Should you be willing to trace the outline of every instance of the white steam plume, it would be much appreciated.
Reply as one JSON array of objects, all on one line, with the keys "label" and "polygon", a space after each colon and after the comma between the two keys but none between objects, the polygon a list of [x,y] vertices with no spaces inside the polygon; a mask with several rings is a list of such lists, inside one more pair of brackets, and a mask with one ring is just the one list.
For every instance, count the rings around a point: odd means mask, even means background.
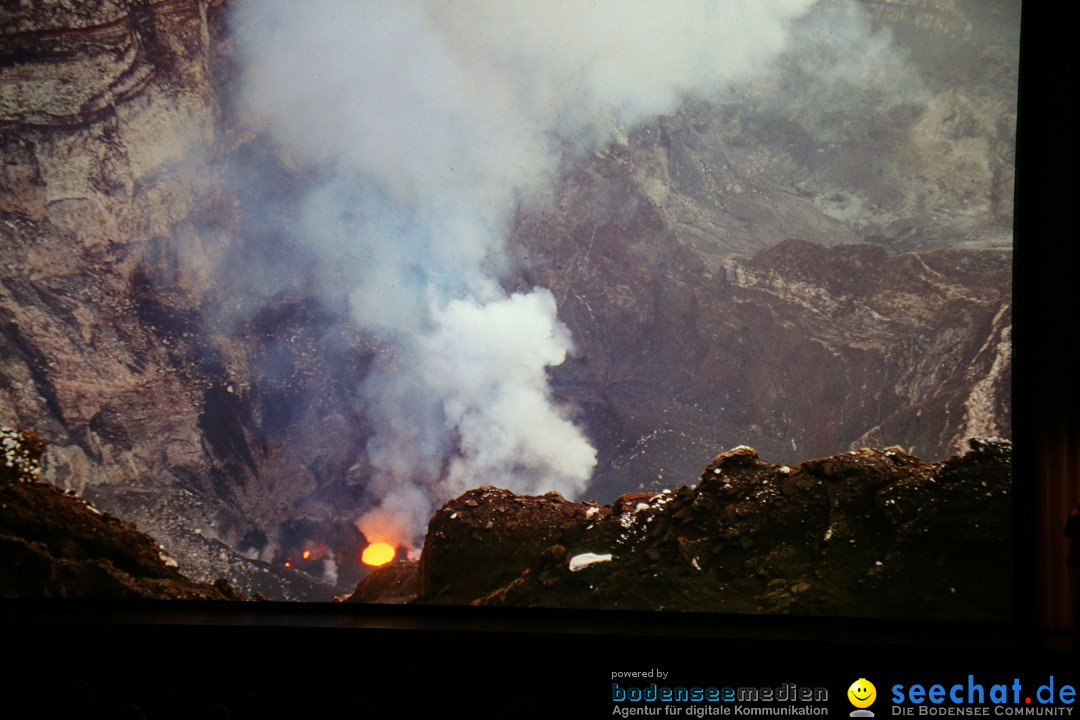
[{"label": "white steam plume", "polygon": [[559,158],[556,146],[597,147],[612,140],[612,121],[625,128],[653,115],[671,111],[688,93],[711,93],[764,69],[783,47],[789,23],[808,9],[811,0],[759,0],[752,2],[585,0],[538,2],[399,0],[393,2],[273,0],[241,4],[233,21],[244,66],[242,107],[299,161],[321,173],[321,187],[307,201],[300,232],[323,259],[329,286],[345,286],[356,325],[379,336],[390,349],[364,383],[365,411],[376,429],[367,451],[376,474],[368,485],[378,505],[357,523],[367,536],[387,536],[416,545],[434,505],[471,486],[492,482],[523,493],[556,490],[573,497],[583,489],[595,464],[595,451],[550,396],[545,370],[562,362],[571,348],[569,333],[557,319],[554,299],[546,289],[508,296],[500,285],[506,224],[518,198],[549,183]]}]

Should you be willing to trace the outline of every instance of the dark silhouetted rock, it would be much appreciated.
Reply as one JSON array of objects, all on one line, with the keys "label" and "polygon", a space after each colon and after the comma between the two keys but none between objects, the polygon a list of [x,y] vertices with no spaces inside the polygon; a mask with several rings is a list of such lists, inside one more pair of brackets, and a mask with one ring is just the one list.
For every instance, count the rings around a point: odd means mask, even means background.
[{"label": "dark silhouetted rock", "polygon": [[359,582],[354,592],[345,598],[345,602],[392,604],[405,604],[414,601],[418,592],[418,562],[410,560],[403,560],[375,569]]},{"label": "dark silhouetted rock", "polygon": [[102,513],[85,501],[50,484],[36,481],[43,444],[35,433],[3,427],[0,432],[4,455],[0,462],[0,596],[30,598],[118,598],[240,600],[241,596],[222,579],[210,585],[189,580],[178,572],[175,562],[154,539],[138,531],[133,524]]},{"label": "dark silhouetted rock", "polygon": [[[922,618],[1005,621],[1012,616],[1011,444],[1001,440],[972,440],[969,453],[938,462],[927,463],[896,448],[864,449],[792,465],[763,462],[752,448],[743,447],[718,455],[702,474],[697,486],[662,492],[626,494],[610,506],[569,502],[558,496],[523,497],[490,486],[474,490],[446,504],[432,517],[420,566],[418,602],[427,603]],[[371,592],[362,601],[376,602]]]}]

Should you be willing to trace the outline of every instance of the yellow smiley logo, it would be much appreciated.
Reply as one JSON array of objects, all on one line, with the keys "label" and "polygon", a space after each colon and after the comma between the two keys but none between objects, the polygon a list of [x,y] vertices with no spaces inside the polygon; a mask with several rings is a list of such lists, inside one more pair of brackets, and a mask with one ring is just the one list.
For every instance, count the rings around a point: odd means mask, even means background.
[{"label": "yellow smiley logo", "polygon": [[849,687],[847,694],[851,704],[857,708],[866,708],[873,704],[876,698],[876,689],[874,685],[864,678],[860,678]]}]

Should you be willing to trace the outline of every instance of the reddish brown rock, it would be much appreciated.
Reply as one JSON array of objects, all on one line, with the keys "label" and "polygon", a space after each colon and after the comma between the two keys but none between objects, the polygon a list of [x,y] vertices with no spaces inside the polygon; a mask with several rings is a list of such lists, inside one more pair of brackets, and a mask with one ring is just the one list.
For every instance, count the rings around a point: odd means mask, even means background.
[{"label": "reddish brown rock", "polygon": [[420,559],[419,601],[458,603],[465,597],[473,599],[515,578],[524,567],[534,562],[554,545],[567,545],[580,538],[588,522],[589,504],[569,502],[556,492],[537,497],[516,495],[505,489],[484,486],[468,492],[444,505],[429,522],[424,551]]},{"label": "reddish brown rock", "polygon": [[[717,456],[697,485],[668,492],[626,494],[609,507],[569,502],[556,495],[525,497],[491,487],[476,489],[446,504],[431,520],[419,571],[418,602],[425,603],[889,617],[1003,621],[1011,617],[1011,444],[977,440],[968,453],[938,462],[925,462],[896,449],[862,449],[793,466],[761,461],[754,450],[744,447]],[[377,602],[371,583],[362,601]]]},{"label": "reddish brown rock", "polygon": [[418,593],[418,562],[409,560],[392,563],[374,570],[358,583],[354,592],[343,599],[343,602],[387,604],[406,604],[415,601]]},{"label": "reddish brown rock", "polygon": [[93,505],[48,483],[37,482],[35,469],[43,447],[39,437],[33,432],[0,428],[5,454],[0,460],[0,596],[24,598],[114,598],[236,600],[243,598],[222,579],[212,584],[194,582],[181,574],[160,545],[130,523],[100,512]]}]

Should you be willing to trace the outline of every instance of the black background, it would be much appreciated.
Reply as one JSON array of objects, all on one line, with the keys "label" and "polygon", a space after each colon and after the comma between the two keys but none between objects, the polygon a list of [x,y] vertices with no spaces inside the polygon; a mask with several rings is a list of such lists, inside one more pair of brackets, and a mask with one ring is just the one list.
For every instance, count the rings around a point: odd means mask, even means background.
[{"label": "black background", "polygon": [[670,673],[666,686],[776,686],[784,682],[829,689],[829,717],[847,717],[846,687],[864,676],[877,686],[876,716],[889,717],[892,685],[966,683],[969,673],[986,688],[1018,678],[1030,694],[1053,675],[1056,684],[1080,685],[1080,667],[1072,633],[1040,628],[1033,507],[1037,454],[1044,439],[1077,422],[1077,273],[1072,248],[1076,244],[1076,132],[1069,108],[1075,84],[1072,41],[1063,18],[1050,16],[1046,5],[1023,12],[1017,166],[1014,391],[1016,534],[1016,621],[999,626],[779,618],[492,610],[488,608],[382,608],[277,604],[170,604],[4,601],[0,605],[0,717],[137,717],[133,704],[147,717],[411,717],[419,710],[436,717],[612,717],[611,672],[660,668]]}]

